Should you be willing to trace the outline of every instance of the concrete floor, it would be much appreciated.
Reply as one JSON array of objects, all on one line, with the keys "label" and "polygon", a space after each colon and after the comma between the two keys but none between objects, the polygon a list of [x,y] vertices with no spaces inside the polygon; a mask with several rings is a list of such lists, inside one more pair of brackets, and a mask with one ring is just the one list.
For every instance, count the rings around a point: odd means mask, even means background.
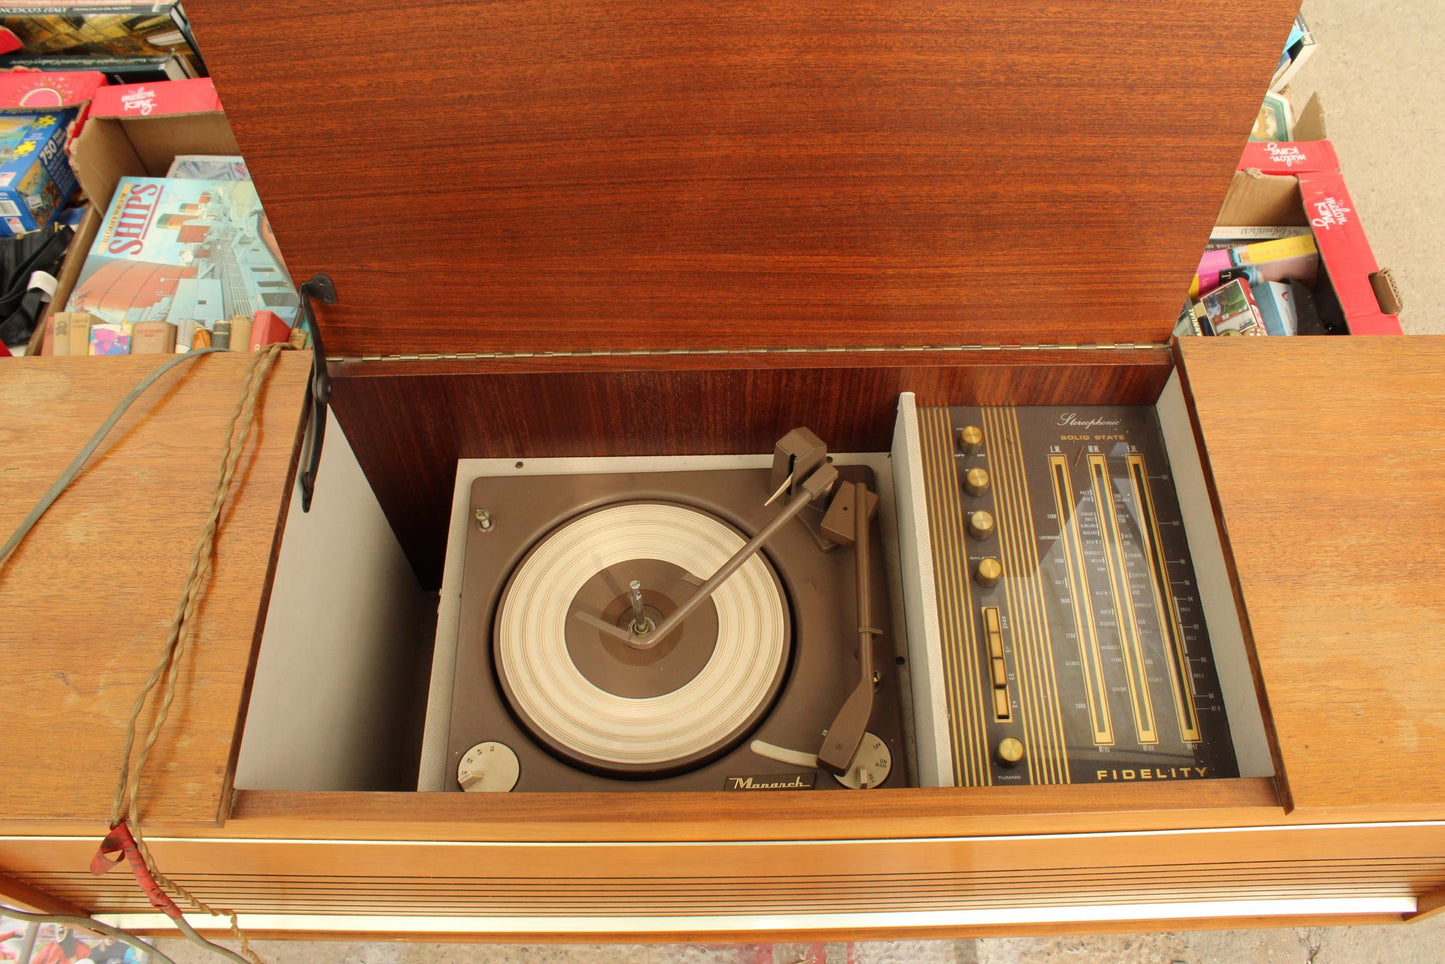
[{"label": "concrete floor", "polygon": [[[1401,322],[1409,333],[1445,333],[1445,78],[1434,61],[1445,39],[1445,4],[1437,0],[1306,0],[1304,8],[1320,46],[1293,86],[1297,102],[1318,90],[1326,107],[1329,132],[1341,158],[1355,204],[1380,264],[1392,268],[1405,296]],[[292,942],[258,942],[256,947],[268,964],[524,964],[597,964],[616,961],[631,964],[1093,964],[1136,961],[1151,964],[1350,964],[1445,961],[1445,918],[1404,927],[1354,927],[1190,932],[1141,935],[830,944],[791,944],[715,947],[691,945],[619,946],[565,945],[534,946]],[[184,942],[166,941],[162,947],[182,964],[213,960]]]}]

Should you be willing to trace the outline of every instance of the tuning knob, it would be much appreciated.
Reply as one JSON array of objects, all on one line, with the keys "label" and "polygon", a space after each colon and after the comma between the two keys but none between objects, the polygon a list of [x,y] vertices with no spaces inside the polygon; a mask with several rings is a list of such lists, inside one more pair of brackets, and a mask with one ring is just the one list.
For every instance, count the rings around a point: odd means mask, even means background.
[{"label": "tuning knob", "polygon": [[1003,573],[1003,569],[999,560],[993,557],[987,557],[979,561],[975,571],[975,580],[978,585],[986,589],[996,586]]},{"label": "tuning knob", "polygon": [[966,473],[964,479],[964,487],[968,494],[975,497],[981,496],[988,490],[990,483],[989,473],[984,468],[973,468]]},{"label": "tuning knob", "polygon": [[991,513],[983,510],[979,510],[970,514],[967,521],[967,531],[972,538],[982,541],[991,537],[995,528],[995,520]]},{"label": "tuning knob", "polygon": [[977,426],[969,425],[958,429],[956,433],[956,442],[958,450],[963,454],[968,455],[974,454],[982,447],[983,439],[983,431]]},{"label": "tuning knob", "polygon": [[1013,737],[1007,737],[1000,741],[996,749],[995,756],[1000,765],[1012,768],[1022,761],[1025,751],[1024,743]]}]

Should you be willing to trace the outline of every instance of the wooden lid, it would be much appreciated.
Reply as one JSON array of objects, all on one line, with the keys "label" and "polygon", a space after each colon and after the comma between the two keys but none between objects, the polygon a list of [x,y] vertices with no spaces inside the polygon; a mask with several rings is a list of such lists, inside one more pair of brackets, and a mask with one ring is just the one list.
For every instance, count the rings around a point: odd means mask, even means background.
[{"label": "wooden lid", "polygon": [[[199,358],[167,373],[132,405],[85,468],[0,569],[0,651],[7,656],[0,686],[0,826],[75,820],[103,828],[110,812],[131,709],[161,655],[215,491],[221,453],[254,356],[236,352]],[[217,824],[229,810],[236,753],[274,558],[299,444],[310,355],[293,351],[278,358],[259,397],[254,424],[234,478],[215,543],[213,567],[191,626],[174,704],[144,771],[140,796],[141,818],[154,825]],[[0,361],[0,447],[6,455],[0,501],[0,531],[8,537],[124,396],[166,357],[140,355],[110,358],[32,358]]]},{"label": "wooden lid", "polygon": [[314,0],[302,16],[280,16],[280,4],[200,0],[187,9],[294,276],[331,273],[342,302],[322,315],[327,349],[336,355],[591,350],[1166,342],[1296,9],[1291,0],[1254,0],[1224,16],[1207,4],[1025,1],[1007,4],[777,2],[770,4],[565,0],[424,6]]},{"label": "wooden lid", "polygon": [[1253,647],[1288,798],[1300,810],[1374,806],[1438,810],[1445,793],[1445,770],[1434,763],[1445,744],[1445,646],[1445,565],[1445,492],[1439,455],[1445,448],[1445,340],[1425,338],[1322,338],[1180,339],[1183,370],[1212,477]]}]

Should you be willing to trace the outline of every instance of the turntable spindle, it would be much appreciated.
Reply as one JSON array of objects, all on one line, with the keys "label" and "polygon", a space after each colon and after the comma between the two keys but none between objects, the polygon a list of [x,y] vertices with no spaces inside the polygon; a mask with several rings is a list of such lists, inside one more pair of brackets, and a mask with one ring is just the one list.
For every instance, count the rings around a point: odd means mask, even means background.
[{"label": "turntable spindle", "polygon": [[629,582],[629,597],[633,610],[633,619],[630,627],[632,632],[638,635],[645,635],[652,627],[651,622],[645,614],[640,581],[635,579]]},{"label": "turntable spindle", "polygon": [[807,506],[830,492],[838,478],[838,470],[824,461],[803,481],[782,511],[778,514],[731,557],[688,598],[656,626],[648,624],[647,639],[632,626],[629,631],[610,624],[596,615],[579,609],[572,616],[587,623],[638,650],[651,650],[677,628],[698,606],[709,598],[729,577],[746,563],[773,535]]}]

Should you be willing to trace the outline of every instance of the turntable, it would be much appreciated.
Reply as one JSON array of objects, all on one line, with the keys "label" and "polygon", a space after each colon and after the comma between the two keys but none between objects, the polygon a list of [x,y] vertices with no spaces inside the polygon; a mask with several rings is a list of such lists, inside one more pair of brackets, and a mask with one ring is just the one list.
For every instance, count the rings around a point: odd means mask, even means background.
[{"label": "turntable", "polygon": [[898,678],[902,666],[892,629],[877,510],[877,478],[867,465],[833,465],[820,439],[800,428],[779,441],[771,467],[720,470],[490,476],[472,482],[448,745],[450,788],[476,791],[864,789],[907,785]]}]

